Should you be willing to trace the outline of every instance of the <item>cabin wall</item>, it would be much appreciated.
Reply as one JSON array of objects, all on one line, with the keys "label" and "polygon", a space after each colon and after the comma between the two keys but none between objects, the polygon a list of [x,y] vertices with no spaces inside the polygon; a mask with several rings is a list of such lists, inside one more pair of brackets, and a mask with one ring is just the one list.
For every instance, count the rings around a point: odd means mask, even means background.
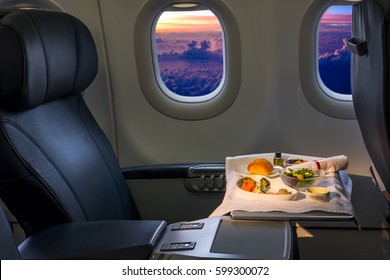
[{"label": "cabin wall", "polygon": [[103,25],[100,12],[99,1],[93,0],[85,0],[76,2],[64,0],[56,0],[55,3],[64,11],[73,15],[82,21],[90,29],[96,45],[99,59],[99,67],[97,75],[95,79],[83,95],[88,105],[94,116],[116,150],[116,129],[112,88],[111,90],[110,70],[108,58],[106,53],[107,49],[105,46],[106,44],[105,35],[103,31]]},{"label": "cabin wall", "polygon": [[87,24],[92,32],[97,44],[100,60],[99,73],[91,88],[86,91],[85,96],[89,106],[116,149],[121,165],[132,165],[179,162],[224,162],[226,156],[276,151],[325,157],[341,154],[347,155],[350,160],[348,173],[368,176],[369,158],[356,120],[340,119],[328,116],[316,110],[306,99],[301,89],[299,77],[299,41],[302,19],[313,0],[282,1],[266,0],[246,0],[244,6],[242,1],[232,0],[225,0],[226,5],[230,7],[240,29],[242,70],[241,85],[237,98],[229,109],[214,118],[196,121],[177,120],[162,114],[151,105],[144,96],[138,81],[134,43],[135,20],[146,0],[104,0],[96,1],[92,0],[78,1],[76,6],[65,0],[55,0],[65,11],[75,15]]}]

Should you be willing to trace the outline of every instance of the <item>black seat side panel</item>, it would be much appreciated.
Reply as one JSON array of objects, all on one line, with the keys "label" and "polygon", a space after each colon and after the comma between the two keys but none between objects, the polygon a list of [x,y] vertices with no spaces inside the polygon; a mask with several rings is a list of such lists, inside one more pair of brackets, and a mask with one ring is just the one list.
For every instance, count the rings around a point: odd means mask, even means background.
[{"label": "black seat side panel", "polygon": [[18,251],[17,247],[13,238],[13,234],[11,230],[10,225],[7,219],[4,214],[3,210],[0,207],[0,260],[13,259],[20,259],[19,251]]},{"label": "black seat side panel", "polygon": [[385,6],[381,5],[381,1],[375,1],[367,0],[354,5],[353,12],[353,39],[357,42],[366,42],[367,46],[367,54],[360,56],[356,55],[352,55],[352,67],[351,71],[352,79],[352,89],[355,111],[365,144],[375,167],[383,182],[387,183],[388,190],[390,190],[390,128],[389,124],[390,116],[389,107],[390,109],[389,89],[390,77],[389,73],[390,55],[390,30],[389,5]]}]

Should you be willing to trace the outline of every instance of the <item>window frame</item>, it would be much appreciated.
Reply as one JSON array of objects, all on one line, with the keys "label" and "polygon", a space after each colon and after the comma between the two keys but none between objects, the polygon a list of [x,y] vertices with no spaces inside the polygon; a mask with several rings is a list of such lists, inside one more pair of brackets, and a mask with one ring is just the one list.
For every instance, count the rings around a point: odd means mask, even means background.
[{"label": "window frame", "polygon": [[309,7],[303,19],[300,32],[299,47],[299,71],[301,87],[304,95],[311,105],[319,111],[329,116],[344,119],[356,119],[352,99],[352,95],[344,95],[333,91],[325,86],[320,77],[318,65],[318,39],[319,25],[323,15],[328,8],[333,5],[352,5],[357,1],[341,0],[337,1],[331,0],[315,0]]},{"label": "window frame", "polygon": [[232,105],[238,94],[241,82],[241,56],[240,35],[236,21],[230,10],[223,1],[217,1],[197,0],[196,3],[206,7],[212,11],[220,21],[225,41],[225,47],[224,51],[225,61],[225,80],[221,84],[221,89],[213,98],[206,100],[199,100],[196,102],[187,102],[175,100],[164,93],[157,79],[161,79],[159,72],[155,63],[153,47],[154,43],[155,24],[159,15],[171,5],[179,3],[194,3],[194,1],[184,0],[177,1],[173,0],[148,0],[140,11],[136,20],[134,34],[135,52],[139,83],[146,98],[153,107],[160,112],[172,118],[187,120],[200,120],[214,117],[224,112]]}]

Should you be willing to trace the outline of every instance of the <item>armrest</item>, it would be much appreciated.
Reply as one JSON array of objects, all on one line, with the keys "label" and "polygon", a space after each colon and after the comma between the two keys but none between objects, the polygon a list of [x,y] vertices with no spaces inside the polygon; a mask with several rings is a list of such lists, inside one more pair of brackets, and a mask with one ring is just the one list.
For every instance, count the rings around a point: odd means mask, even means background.
[{"label": "armrest", "polygon": [[169,164],[149,165],[129,167],[122,168],[125,179],[159,179],[182,178],[192,178],[204,176],[219,176],[225,174],[225,163],[181,163],[179,164]]},{"label": "armrest", "polygon": [[19,251],[22,259],[148,259],[161,236],[165,230],[167,225],[165,221],[127,220],[117,220],[113,221],[103,221],[77,222],[57,225],[32,235],[19,246]]}]

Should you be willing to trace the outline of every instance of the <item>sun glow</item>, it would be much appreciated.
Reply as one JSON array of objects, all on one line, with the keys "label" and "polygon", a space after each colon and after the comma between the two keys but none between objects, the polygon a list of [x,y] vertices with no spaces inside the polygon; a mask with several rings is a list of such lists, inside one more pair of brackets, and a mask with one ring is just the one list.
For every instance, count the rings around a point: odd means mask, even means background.
[{"label": "sun glow", "polygon": [[210,11],[200,11],[178,12],[167,12],[163,12],[158,20],[156,27],[156,32],[159,33],[185,32],[215,31],[221,31],[221,26],[217,17]]}]

